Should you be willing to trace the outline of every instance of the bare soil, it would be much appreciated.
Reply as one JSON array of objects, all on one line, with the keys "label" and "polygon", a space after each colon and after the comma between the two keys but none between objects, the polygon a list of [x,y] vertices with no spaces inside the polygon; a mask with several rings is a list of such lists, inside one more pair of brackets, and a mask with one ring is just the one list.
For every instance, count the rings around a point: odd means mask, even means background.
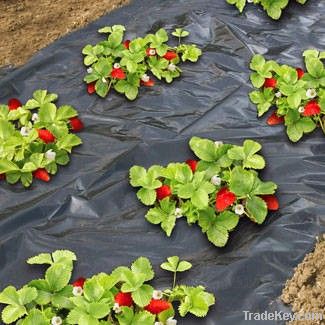
[{"label": "bare soil", "polygon": [[[314,251],[306,256],[301,264],[300,264],[295,268],[293,277],[287,281],[281,297],[284,303],[291,305],[293,312],[300,313],[321,313],[325,316],[325,241],[323,237],[322,240],[316,246]],[[293,321],[287,324],[294,325],[316,325],[325,324],[325,319],[321,320],[315,320]]]},{"label": "bare soil", "polygon": [[17,66],[23,64],[36,52],[62,36],[91,22],[110,11],[129,2],[129,0],[0,0],[0,66]]}]

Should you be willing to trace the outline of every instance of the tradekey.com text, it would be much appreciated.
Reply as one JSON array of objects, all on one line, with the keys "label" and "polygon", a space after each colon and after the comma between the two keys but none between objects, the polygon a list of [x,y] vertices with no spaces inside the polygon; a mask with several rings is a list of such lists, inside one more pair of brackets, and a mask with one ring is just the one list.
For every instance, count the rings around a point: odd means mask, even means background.
[{"label": "tradekey.com text", "polygon": [[291,313],[279,311],[271,312],[266,311],[261,313],[255,313],[248,311],[243,311],[244,315],[245,321],[273,321],[271,320],[278,321],[320,321],[325,319],[325,315],[321,312],[307,312]]}]

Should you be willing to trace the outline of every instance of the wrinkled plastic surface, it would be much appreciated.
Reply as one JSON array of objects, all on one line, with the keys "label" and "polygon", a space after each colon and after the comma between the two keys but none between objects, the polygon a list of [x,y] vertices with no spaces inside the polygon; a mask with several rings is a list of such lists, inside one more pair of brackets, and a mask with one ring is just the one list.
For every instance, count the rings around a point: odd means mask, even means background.
[{"label": "wrinkled plastic surface", "polygon": [[[325,49],[325,0],[310,0],[306,6],[291,4],[279,22],[271,21],[262,10],[249,6],[243,15],[239,15],[236,9],[221,0],[186,0],[178,1],[138,0],[128,6],[105,16],[82,30],[73,33],[42,50],[26,65],[10,73],[0,81],[0,103],[14,96],[26,101],[35,89],[43,88],[59,94],[59,104],[72,104],[78,109],[87,127],[81,135],[84,144],[75,150],[70,165],[62,168],[49,184],[35,182],[29,190],[2,183],[0,189],[0,290],[10,283],[20,286],[40,273],[39,268],[27,266],[24,259],[40,252],[66,247],[77,252],[79,259],[74,277],[91,275],[100,271],[109,271],[116,266],[129,263],[140,255],[150,257],[156,270],[164,258],[171,255],[178,255],[194,263],[194,269],[180,278],[181,282],[204,285],[216,294],[217,303],[206,319],[188,318],[178,324],[234,325],[245,324],[266,324],[262,321],[245,321],[243,310],[258,311],[284,309],[278,299],[285,280],[291,276],[293,267],[312,249],[317,235],[325,231],[325,137],[317,131],[295,144],[289,143],[282,126],[268,127],[263,119],[256,119],[256,107],[250,103],[247,95],[250,89],[248,64],[253,53],[264,53],[268,58],[296,66],[302,66],[302,50],[312,47]],[[257,226],[244,219],[232,234],[227,248],[219,249],[210,244],[197,226],[190,226],[180,220],[171,238],[167,238],[158,226],[151,225],[143,219],[147,209],[138,202],[134,190],[128,183],[128,169],[133,165],[166,164],[170,161],[183,161],[189,157],[188,140],[193,135],[205,136],[231,143],[240,143],[247,137],[261,142],[268,164],[263,174],[263,179],[275,181],[279,186],[280,211],[270,214],[264,226]],[[112,92],[104,101],[95,95],[89,96],[82,80],[85,72],[82,62],[81,48],[89,43],[95,43],[103,37],[95,32],[100,26],[125,23],[129,38],[155,31],[161,27],[171,29],[181,26],[192,32],[187,42],[194,42],[203,49],[203,56],[197,64],[184,64],[182,77],[169,86],[159,81],[154,88],[141,90],[139,98],[133,103]],[[165,271],[158,271],[157,287],[166,287],[172,282],[170,277]]]}]

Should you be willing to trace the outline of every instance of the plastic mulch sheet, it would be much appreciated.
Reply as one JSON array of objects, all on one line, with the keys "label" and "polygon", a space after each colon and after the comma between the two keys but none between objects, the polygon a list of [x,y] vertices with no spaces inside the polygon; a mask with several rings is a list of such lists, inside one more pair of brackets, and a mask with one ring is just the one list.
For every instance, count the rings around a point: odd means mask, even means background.
[{"label": "plastic mulch sheet", "polygon": [[[278,298],[286,278],[290,276],[293,268],[313,246],[317,235],[325,231],[325,137],[319,132],[315,132],[296,144],[290,144],[281,126],[269,128],[263,119],[256,119],[256,107],[247,99],[250,89],[248,64],[253,53],[264,53],[267,57],[295,66],[302,66],[302,50],[312,47],[325,49],[325,1],[311,0],[304,6],[291,4],[279,22],[271,21],[263,11],[250,6],[241,17],[235,8],[220,0],[181,0],[177,1],[137,0],[130,5],[103,17],[94,23],[59,40],[37,54],[24,66],[9,73],[0,80],[0,102],[6,102],[9,97],[19,97],[23,102],[31,97],[33,91],[42,88],[59,94],[59,104],[71,104],[78,109],[86,125],[85,131],[81,134],[84,144],[75,150],[70,165],[62,168],[49,184],[35,182],[29,190],[0,183],[0,290],[10,284],[20,286],[41,273],[41,269],[24,264],[26,258],[38,253],[63,248],[73,249],[79,257],[74,277],[89,276],[100,271],[109,271],[115,266],[128,264],[139,256],[146,256],[152,260],[158,276],[155,286],[163,288],[170,284],[170,276],[158,267],[166,256],[177,255],[192,262],[195,268],[179,279],[189,284],[203,284],[217,296],[217,303],[205,319],[187,318],[178,324],[213,324],[230,325],[266,323],[261,321],[245,321],[243,310],[256,312],[284,310]],[[171,238],[167,238],[158,226],[151,225],[143,219],[147,209],[136,198],[134,189],[128,184],[128,169],[133,165],[166,164],[170,161],[183,161],[190,157],[188,141],[192,135],[202,136],[237,144],[248,138],[261,142],[267,163],[262,179],[278,182],[281,208],[278,212],[270,214],[264,226],[257,226],[244,219],[232,234],[227,248],[217,248],[209,243],[198,227],[187,225],[184,220],[179,221]],[[81,48],[89,43],[95,43],[103,37],[96,32],[100,26],[125,23],[130,38],[163,28],[184,27],[191,32],[188,42],[193,42],[203,49],[203,55],[197,64],[183,64],[183,76],[170,85],[159,82],[151,89],[142,89],[137,101],[131,102],[113,92],[104,100],[95,95],[89,96],[82,80],[85,72],[82,62]]]}]

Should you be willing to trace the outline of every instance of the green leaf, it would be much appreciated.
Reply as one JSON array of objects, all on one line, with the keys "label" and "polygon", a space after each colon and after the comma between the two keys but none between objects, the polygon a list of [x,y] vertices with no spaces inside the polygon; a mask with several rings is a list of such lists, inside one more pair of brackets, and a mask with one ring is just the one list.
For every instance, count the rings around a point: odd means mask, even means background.
[{"label": "green leaf", "polygon": [[21,317],[27,314],[27,311],[25,307],[24,306],[16,305],[9,305],[4,308],[2,312],[2,319],[5,324],[9,324],[13,323],[19,319]]},{"label": "green leaf", "polygon": [[153,288],[149,285],[144,284],[136,290],[132,292],[132,297],[134,301],[139,307],[143,307],[149,304],[150,301],[152,297],[153,292]]},{"label": "green leaf", "polygon": [[267,206],[264,200],[259,197],[255,196],[253,196],[246,199],[246,208],[250,217],[251,220],[259,224],[263,223],[267,215]]},{"label": "green leaf", "polygon": [[237,195],[238,197],[245,196],[251,193],[252,190],[254,185],[255,177],[254,173],[250,171],[244,170],[242,167],[238,166],[232,170],[229,185],[229,186],[230,191]]},{"label": "green leaf", "polygon": [[56,263],[60,263],[60,262],[64,263],[68,261],[69,262],[76,261],[77,259],[76,255],[72,251],[66,250],[56,250],[56,251],[52,253],[53,261]]},{"label": "green leaf", "polygon": [[82,142],[80,138],[74,134],[68,134],[63,137],[59,139],[58,140],[56,144],[59,149],[63,149],[67,151],[67,152],[71,152],[73,147],[80,145]]},{"label": "green leaf", "polygon": [[27,261],[28,264],[50,264],[50,266],[53,262],[52,259],[51,254],[45,253],[43,253],[36,256],[29,258]]},{"label": "green leaf", "polygon": [[36,309],[32,309],[29,313],[27,317],[25,318],[24,319],[20,325],[47,325],[49,324],[49,320],[46,318],[42,312]]},{"label": "green leaf", "polygon": [[141,273],[145,275],[146,275],[145,281],[149,281],[153,279],[154,278],[154,274],[151,263],[150,262],[147,258],[143,257],[141,257],[134,261],[131,267],[132,272],[137,273]]},{"label": "green leaf", "polygon": [[69,283],[71,276],[71,266],[69,265],[64,264],[60,263],[56,263],[54,264],[48,268],[45,274],[45,278],[48,283],[50,288],[52,292],[57,292],[63,289]]},{"label": "green leaf", "polygon": [[153,205],[156,200],[156,191],[152,189],[141,188],[137,193],[137,196],[140,201],[145,205]]}]

